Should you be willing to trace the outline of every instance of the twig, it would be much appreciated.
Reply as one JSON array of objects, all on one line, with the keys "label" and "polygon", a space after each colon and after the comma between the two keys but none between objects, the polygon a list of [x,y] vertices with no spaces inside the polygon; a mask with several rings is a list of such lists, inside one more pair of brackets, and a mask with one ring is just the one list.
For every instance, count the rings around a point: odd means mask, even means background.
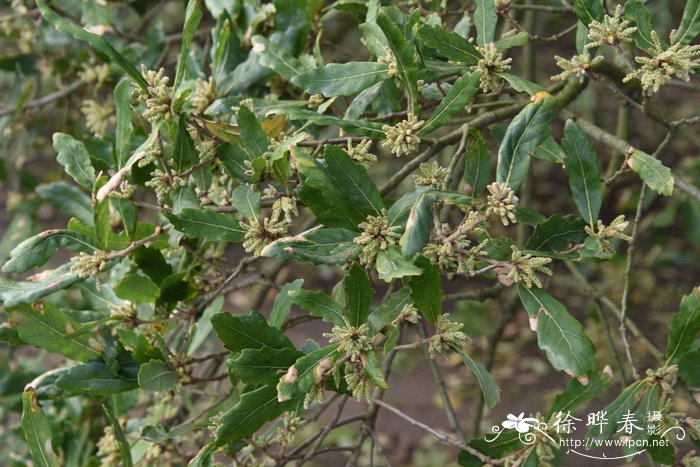
[{"label": "twig", "polygon": [[115,251],[109,254],[108,260],[112,260],[124,257],[142,246],[155,240],[163,234],[170,230],[172,226],[168,224],[168,225],[156,227],[156,231],[152,234],[140,240],[134,242],[127,247],[121,250]]},{"label": "twig", "polygon": [[424,353],[432,372],[433,378],[438,388],[438,391],[446,414],[449,427],[455,432],[463,444],[467,445],[467,438],[459,423],[458,419],[453,406],[450,400],[443,378],[435,360],[430,357],[427,342],[427,334],[424,323],[422,321],[417,327],[419,335],[424,342]]},{"label": "twig", "polygon": [[[81,87],[87,83],[82,80],[78,80],[72,83],[71,83],[62,89],[30,101],[23,106],[22,110],[25,110],[46,105],[54,101],[70,95]],[[0,118],[9,115],[20,109],[18,109],[11,107],[0,109]]]},{"label": "twig", "polygon": [[347,394],[346,396],[342,397],[338,405],[335,415],[327,425],[323,429],[312,446],[302,459],[298,461],[297,466],[300,467],[314,456],[319,449],[321,445],[340,418],[348,398]]},{"label": "twig", "polygon": [[501,283],[493,286],[480,289],[454,293],[445,295],[445,301],[469,300],[484,301],[487,299],[498,297],[505,288]]},{"label": "twig", "polygon": [[629,384],[622,360],[618,350],[614,343],[611,326],[607,316],[604,310],[600,299],[596,298],[597,309],[604,327],[606,338],[608,345],[617,365],[623,387],[625,387]]},{"label": "twig", "polygon": [[646,184],[642,184],[636,211],[631,238],[627,252],[626,268],[625,268],[623,289],[620,308],[620,325],[619,330],[624,347],[626,356],[632,370],[632,375],[635,380],[639,380],[639,374],[633,359],[629,342],[628,340],[626,322],[629,308],[628,307],[629,295],[630,277],[634,259],[634,255],[639,225],[641,217],[646,190]]},{"label": "twig", "polygon": [[[486,369],[490,372],[493,366],[496,352],[498,345],[502,337],[506,327],[515,316],[518,309],[519,301],[512,294],[508,305],[496,328],[491,336],[489,340],[490,344],[487,353],[485,364]],[[474,413],[472,421],[472,435],[476,437],[479,436],[485,401],[483,394],[479,391],[474,403]]]},{"label": "twig", "polygon": [[414,419],[395,407],[378,399],[373,400],[373,402],[378,405],[395,414],[407,421],[413,426],[420,428],[434,436],[439,441],[462,449],[477,457],[482,461],[490,465],[499,465],[503,463],[499,460],[493,459],[487,456],[463,442],[453,438],[450,436],[440,432],[421,422]]},{"label": "twig", "polygon": [[[564,262],[578,283],[584,284],[584,292],[599,300],[615,314],[619,320],[621,313],[616,303],[606,296],[582,274],[574,264],[569,261]],[[642,343],[652,356],[659,362],[663,362],[664,358],[663,353],[657,349],[655,345],[641,332],[634,322],[626,317],[626,324],[633,336]]]}]

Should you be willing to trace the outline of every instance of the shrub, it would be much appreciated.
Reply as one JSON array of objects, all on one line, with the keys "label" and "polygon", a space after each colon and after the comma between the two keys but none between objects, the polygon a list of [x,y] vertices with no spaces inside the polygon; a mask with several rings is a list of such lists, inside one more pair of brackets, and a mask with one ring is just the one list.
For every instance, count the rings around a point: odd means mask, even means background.
[{"label": "shrub", "polygon": [[[5,444],[0,463],[17,465],[31,458],[34,465],[210,465],[224,460],[242,465],[300,465],[309,461],[363,463],[398,456],[378,435],[377,418],[410,423],[441,441],[462,465],[564,465],[567,460],[565,423],[580,422],[579,438],[631,440],[621,457],[644,452],[654,463],[699,465],[678,432],[699,444],[698,414],[700,298],[694,254],[698,244],[697,134],[687,130],[699,120],[681,102],[699,91],[689,77],[700,64],[700,7],[697,1],[667,7],[635,0],[605,6],[603,0],[545,1],[402,2],[396,6],[375,0],[236,2],[190,0],[182,12],[180,2],[36,2],[36,8],[15,0],[2,23],[10,52],[1,62],[9,107],[1,111],[10,222],[0,247],[3,260],[0,299],[7,317],[0,332],[2,419],[21,410],[20,429],[0,433]],[[403,354],[427,364],[436,384],[416,386],[421,398],[439,397],[451,433],[441,433],[389,401],[392,366],[407,369]],[[498,386],[524,387],[520,356],[543,357],[566,378],[547,376],[557,395],[514,410],[491,431],[483,429],[482,413],[508,401]],[[455,399],[473,400],[470,438]],[[54,156],[70,181],[52,177],[49,162],[31,153]],[[645,316],[645,300],[662,300],[665,313]],[[586,418],[573,418],[589,400],[604,408]],[[348,399],[360,401],[357,417],[341,418]],[[54,206],[70,220],[43,217],[45,203]],[[441,374],[458,375],[466,396]],[[352,442],[333,442],[333,433],[345,430]],[[28,350],[29,346],[65,357],[59,360]],[[333,407],[336,415],[321,424],[318,417]],[[62,226],[40,231],[41,219]],[[168,26],[179,17],[182,31]],[[526,347],[531,336],[540,350]]]}]

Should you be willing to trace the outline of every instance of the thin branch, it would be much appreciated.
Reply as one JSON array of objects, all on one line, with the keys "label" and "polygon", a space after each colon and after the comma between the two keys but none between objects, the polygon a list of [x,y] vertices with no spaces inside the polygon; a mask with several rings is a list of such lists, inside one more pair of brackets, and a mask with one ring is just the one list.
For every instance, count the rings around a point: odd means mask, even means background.
[{"label": "thin branch", "polygon": [[641,217],[646,191],[646,184],[642,183],[633,224],[633,229],[627,252],[627,256],[620,310],[620,325],[619,330],[624,347],[626,356],[632,370],[632,375],[635,380],[639,380],[639,374],[633,359],[630,345],[628,340],[626,323],[628,315],[629,305],[629,289],[631,272],[634,260],[634,254],[638,235],[639,223]]},{"label": "thin branch", "polygon": [[[68,96],[86,84],[86,82],[82,80],[77,80],[63,88],[54,92],[30,101],[23,106],[21,110],[25,110],[46,105],[52,102]],[[20,110],[13,107],[7,107],[0,110],[0,118],[14,113],[15,111]]]},{"label": "thin branch", "polygon": [[433,378],[437,386],[444,409],[446,413],[448,424],[452,430],[456,433],[463,444],[467,445],[467,438],[459,423],[457,415],[452,404],[439,368],[434,359],[430,357],[427,342],[427,334],[424,323],[422,321],[417,327],[419,335],[424,342],[424,353],[432,372]]},{"label": "thin branch", "polygon": [[373,400],[373,402],[378,405],[395,414],[407,421],[413,426],[417,427],[431,434],[440,442],[457,447],[468,452],[477,457],[482,461],[490,465],[501,465],[502,461],[490,458],[482,453],[463,442],[453,438],[450,436],[440,432],[421,422],[409,416],[397,408],[378,399]]}]

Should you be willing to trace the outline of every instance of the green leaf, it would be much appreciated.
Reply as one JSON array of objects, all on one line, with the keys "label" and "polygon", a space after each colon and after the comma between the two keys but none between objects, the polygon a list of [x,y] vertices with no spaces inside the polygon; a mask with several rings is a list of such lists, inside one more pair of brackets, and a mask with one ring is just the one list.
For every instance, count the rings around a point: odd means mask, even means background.
[{"label": "green leaf", "polygon": [[254,219],[257,221],[260,214],[260,194],[258,191],[254,190],[247,184],[241,184],[233,191],[232,196],[233,204],[241,215],[246,219]]},{"label": "green leaf", "polygon": [[636,27],[637,29],[632,35],[636,46],[643,51],[655,50],[655,48],[651,33],[654,29],[652,23],[650,14],[642,0],[628,0],[624,6],[624,17],[630,21],[630,27]]},{"label": "green leaf", "polygon": [[364,373],[372,384],[382,390],[388,390],[389,388],[385,376],[375,352],[374,351],[370,351],[363,354],[364,356]]},{"label": "green leaf", "polygon": [[[43,382],[36,387],[37,393],[40,397],[66,398],[78,395],[105,396],[124,392],[138,388],[138,383],[135,378],[131,379],[124,376],[114,375],[101,360],[94,360],[83,364],[52,370],[53,376],[45,373],[46,377],[42,378]],[[50,388],[53,379],[53,385],[61,391],[56,393],[54,388]]]},{"label": "green leaf", "polygon": [[387,215],[390,227],[398,226],[405,227],[409,217],[411,209],[422,194],[430,188],[424,186],[420,186],[413,190],[406,193],[393,203],[388,210]]},{"label": "green leaf", "polygon": [[[640,391],[642,391],[645,384],[645,380],[638,380],[623,390],[620,395],[602,410],[606,412],[608,421],[617,421],[621,420],[623,415],[629,412],[633,412],[638,402],[640,395]],[[617,423],[609,423],[601,426],[597,425],[591,425],[586,433],[586,439],[608,439],[614,434],[617,427]]]},{"label": "green leaf", "polygon": [[225,347],[233,352],[238,352],[246,348],[253,348],[294,349],[293,345],[289,339],[277,329],[270,326],[262,315],[254,310],[246,314],[233,315],[226,312],[216,314],[212,316],[211,321],[217,334]]},{"label": "green leaf", "polygon": [[690,387],[696,388],[700,387],[700,349],[696,349],[696,350],[685,352],[678,361],[678,375],[686,381]]},{"label": "green leaf", "polygon": [[277,399],[281,402],[294,399],[308,393],[319,380],[316,370],[320,362],[327,358],[331,358],[334,353],[337,352],[338,344],[334,344],[311,352],[297,359],[293,366],[295,371],[290,370],[280,379],[277,385]]},{"label": "green leaf", "polygon": [[40,278],[34,281],[15,281],[3,278],[0,278],[0,302],[6,307],[13,307],[21,304],[34,302],[46,296],[68,287],[82,280],[77,273],[70,272],[70,263],[53,270],[46,270],[42,272]]},{"label": "green leaf", "polygon": [[123,79],[115,86],[114,93],[114,99],[116,107],[116,119],[117,121],[115,133],[115,149],[117,168],[122,168],[130,156],[130,149],[133,130],[132,119],[133,110],[131,106],[131,82],[127,79]]},{"label": "green leaf", "polygon": [[224,213],[218,213],[211,211],[200,209],[189,209],[184,209],[177,215],[166,213],[165,215],[173,225],[175,229],[183,233],[191,238],[202,238],[208,240],[218,240],[234,242],[239,242],[243,241],[245,233],[233,215]]},{"label": "green leaf", "polygon": [[672,363],[676,363],[688,351],[700,332],[700,289],[696,288],[687,295],[682,298],[678,312],[674,316],[672,322],[671,329],[668,335],[666,354],[667,362]]},{"label": "green leaf", "polygon": [[421,275],[423,271],[411,262],[405,259],[397,247],[392,245],[386,250],[380,251],[377,255],[375,267],[378,273],[378,278],[388,283],[394,280],[408,276],[417,276]]},{"label": "green leaf", "polygon": [[503,38],[495,42],[494,46],[495,45],[498,50],[505,50],[509,49],[513,47],[522,46],[529,42],[529,35],[526,31],[522,31]]},{"label": "green leaf", "polygon": [[267,347],[259,349],[246,349],[242,350],[238,357],[231,361],[230,368],[231,374],[246,384],[276,384],[282,374],[304,354],[298,351],[289,349],[272,349]]},{"label": "green leaf", "polygon": [[310,262],[314,264],[344,264],[353,259],[359,254],[361,247],[352,241],[358,234],[348,229],[328,228],[314,230],[306,234],[281,238],[271,243],[262,250],[261,257],[276,257],[284,259],[292,259]]},{"label": "green leaf", "polygon": [[[101,201],[93,200],[93,223],[95,230],[95,234],[99,248],[104,251],[108,250],[109,238],[111,231],[109,213],[109,199],[107,198]],[[97,193],[99,190],[108,180],[108,176],[101,176],[95,183],[93,193]]]},{"label": "green leaf", "polygon": [[22,407],[21,426],[24,433],[24,437],[29,449],[34,465],[41,467],[60,467],[61,461],[53,450],[51,436],[51,429],[48,418],[44,413],[38,403],[34,390],[29,386],[22,394]]},{"label": "green leaf", "polygon": [[410,277],[404,281],[410,290],[410,294],[415,306],[429,323],[433,324],[437,321],[437,317],[442,314],[442,303],[444,296],[441,283],[440,271],[437,266],[432,264],[426,257],[418,257],[415,264],[423,270],[423,275]]},{"label": "green leaf", "polygon": [[388,65],[375,62],[348,62],[340,64],[334,63],[322,67],[318,67],[303,73],[299,74],[292,78],[293,83],[310,93],[320,93],[327,97],[352,95],[389,78],[388,71]]},{"label": "green leaf", "polygon": [[575,12],[580,21],[587,27],[588,27],[591,21],[595,21],[602,22],[605,12],[602,0],[575,0]]},{"label": "green leaf", "polygon": [[131,450],[125,435],[117,419],[104,404],[102,408],[108,421],[112,427],[114,435],[118,444],[121,457],[120,461],[123,463],[124,467],[132,467],[133,463],[131,455]]},{"label": "green leaf", "polygon": [[138,374],[138,383],[142,390],[153,392],[164,392],[173,388],[178,384],[179,380],[177,373],[170,368],[167,364],[159,360],[153,360],[140,366]]},{"label": "green leaf", "polygon": [[585,228],[585,224],[581,219],[571,215],[562,216],[557,213],[544,221],[536,225],[535,230],[525,245],[525,249],[530,250],[546,252],[551,251],[562,251],[574,245],[582,242],[586,238]]},{"label": "green leaf", "polygon": [[183,28],[181,47],[177,65],[176,73],[173,85],[173,89],[177,90],[184,77],[187,64],[188,57],[191,51],[190,46],[203,15],[202,6],[202,0],[189,0],[185,12],[185,22]]},{"label": "green leaf", "polygon": [[533,96],[537,93],[545,90],[539,85],[517,75],[509,73],[498,73],[498,76],[502,78],[509,83],[514,90],[518,92],[525,92],[532,96]]},{"label": "green leaf", "polygon": [[118,198],[112,198],[112,205],[118,213],[124,229],[123,233],[131,239],[136,235],[136,230],[138,222],[135,204],[131,200]]},{"label": "green leaf", "polygon": [[245,438],[253,434],[266,423],[276,418],[284,412],[292,409],[297,401],[278,402],[277,391],[274,386],[262,386],[254,390],[244,393],[237,404],[221,417],[221,423],[216,432],[216,438],[214,442],[216,446],[222,446]]},{"label": "green leaf", "polygon": [[37,194],[44,200],[50,203],[67,215],[74,217],[88,225],[93,224],[92,205],[89,195],[88,196],[76,186],[61,181],[39,186],[36,189]]},{"label": "green leaf", "polygon": [[424,41],[427,46],[436,50],[438,54],[453,61],[460,62],[470,65],[475,65],[482,56],[481,54],[470,41],[456,33],[447,31],[439,26],[432,26],[425,24],[419,28],[419,37]]},{"label": "green leaf", "polygon": [[68,230],[59,230],[55,229],[45,231],[27,239],[18,244],[10,253],[10,258],[2,267],[2,272],[17,273],[22,273],[34,267],[41,266],[51,259],[59,246],[63,246],[74,252],[92,252],[96,250],[97,246],[92,238],[82,234]]},{"label": "green leaf", "polygon": [[40,302],[32,306],[24,305],[10,309],[12,327],[17,330],[22,340],[27,343],[50,351],[60,353],[73,360],[84,361],[100,357],[101,353],[93,348],[91,344],[91,337],[89,333],[73,334],[81,325],[53,304],[46,302]]},{"label": "green leaf", "polygon": [[240,135],[243,141],[245,149],[249,152],[251,158],[260,157],[266,152],[270,143],[268,137],[257,119],[256,115],[245,105],[240,105],[237,117],[237,122],[240,128]]},{"label": "green leaf", "polygon": [[658,159],[639,150],[634,149],[628,164],[640,177],[646,184],[650,188],[659,194],[669,196],[672,194],[675,182],[670,169],[662,164]]},{"label": "green leaf", "polygon": [[351,204],[357,223],[364,222],[368,215],[379,216],[384,206],[381,196],[377,188],[371,180],[363,167],[354,163],[348,154],[340,148],[334,145],[326,145],[324,155],[329,176],[343,198],[335,200]]},{"label": "green leaf", "polygon": [[153,443],[161,443],[181,436],[191,431],[205,429],[211,426],[210,421],[203,421],[205,422],[186,423],[171,429],[166,428],[159,424],[158,426],[153,426],[149,425],[144,427],[141,433],[142,438]]},{"label": "green leaf", "polygon": [[401,30],[387,14],[383,7],[377,15],[376,21],[386,37],[390,48],[396,59],[398,70],[398,75],[405,87],[408,100],[408,108],[410,113],[418,115],[418,98],[417,77],[416,54],[414,43],[406,38]]},{"label": "green leaf", "polygon": [[160,290],[159,286],[152,282],[149,277],[138,274],[130,274],[120,281],[114,289],[115,294],[120,298],[137,303],[155,303],[160,295]]},{"label": "green leaf", "polygon": [[561,142],[562,146],[566,155],[565,166],[569,179],[569,183],[575,202],[585,221],[592,225],[598,220],[601,204],[601,191],[600,168],[595,150],[584,133],[573,120],[567,120],[564,130],[564,137]]},{"label": "green leaf", "polygon": [[453,346],[453,350],[461,357],[465,364],[475,375],[481,388],[486,404],[489,408],[493,408],[500,400],[500,389],[484,366],[481,363],[474,360],[460,348]]},{"label": "green leaf", "polygon": [[191,334],[191,339],[187,349],[187,355],[189,356],[193,355],[209,335],[213,328],[211,321],[211,317],[215,314],[220,312],[223,306],[224,301],[224,297],[220,295],[204,310],[197,321]]},{"label": "green leaf", "polygon": [[477,32],[477,43],[479,47],[484,47],[485,44],[494,42],[495,32],[498,19],[495,4],[492,0],[475,0],[476,5],[476,9],[474,13],[474,21]]},{"label": "green leaf", "polygon": [[173,158],[174,168],[179,171],[182,171],[192,166],[198,158],[196,148],[194,142],[187,129],[186,115],[182,114],[179,119],[173,152]]},{"label": "green leaf", "polygon": [[507,129],[499,149],[497,171],[497,182],[507,184],[512,190],[517,190],[527,174],[530,162],[530,154],[549,136],[549,126],[553,118],[557,115],[559,108],[557,101],[550,95],[545,93],[542,95],[538,95],[532,103],[528,105],[512,120]]},{"label": "green leaf", "polygon": [[292,300],[292,302],[313,316],[319,317],[325,321],[334,324],[342,326],[348,325],[345,320],[346,312],[333,298],[319,291],[312,291],[300,289],[289,294]]},{"label": "green leaf", "polygon": [[64,133],[54,133],[53,138],[53,148],[58,153],[57,160],[64,168],[67,174],[71,176],[76,182],[89,190],[92,190],[96,176],[85,144],[69,135]]},{"label": "green leaf", "polygon": [[563,150],[550,134],[543,142],[542,142],[532,154],[533,157],[548,161],[557,164],[563,165],[565,156]]},{"label": "green leaf", "polygon": [[345,112],[344,120],[358,120],[372,102],[380,95],[384,82],[382,81],[360,92],[353,100],[347,108]]},{"label": "green leaf", "polygon": [[52,10],[48,6],[44,0],[38,0],[36,3],[43,17],[59,31],[68,34],[77,39],[88,43],[100,57],[109,62],[113,62],[118,66],[138,84],[144,90],[148,90],[148,84],[133,64],[122,55],[106,40],[101,36],[90,32],[81,26],[69,20],[62,17]]},{"label": "green leaf", "polygon": [[356,263],[350,267],[343,280],[343,287],[348,311],[347,316],[350,323],[353,327],[358,327],[366,321],[368,316],[371,303],[373,290],[372,283],[366,271]]},{"label": "green leaf", "polygon": [[700,0],[687,0],[683,13],[675,38],[675,43],[690,44],[700,33]]},{"label": "green leaf", "polygon": [[364,136],[375,139],[382,139],[386,137],[381,123],[362,119],[352,121],[329,115],[323,115],[313,111],[305,109],[287,108],[278,108],[271,111],[274,113],[286,115],[288,119],[295,121],[303,121],[304,124],[311,123],[322,126],[329,126],[338,127],[350,135]]},{"label": "green leaf", "polygon": [[411,209],[409,215],[405,231],[399,242],[401,247],[402,252],[405,257],[410,257],[422,250],[422,249],[428,241],[433,225],[433,202],[442,201],[450,204],[461,205],[467,205],[472,203],[474,199],[466,195],[457,192],[453,192],[436,190],[427,190],[420,195]]},{"label": "green leaf", "polygon": [[437,107],[430,116],[423,128],[420,129],[419,134],[426,135],[441,127],[456,113],[463,109],[476,93],[478,89],[481,72],[477,71],[463,75],[455,81],[450,89]]},{"label": "green leaf", "polygon": [[573,412],[577,408],[587,402],[595,399],[606,392],[613,385],[610,377],[603,373],[592,373],[587,385],[583,385],[578,379],[571,379],[564,391],[558,394],[547,412],[546,418],[549,419],[558,412],[564,412],[562,413]]},{"label": "green leaf", "polygon": [[536,320],[536,329],[539,347],[544,350],[552,366],[559,371],[563,370],[578,377],[585,376],[596,370],[593,344],[585,334],[582,325],[566,311],[565,306],[542,290],[533,288],[529,289],[521,284],[518,287],[518,294],[531,319]]},{"label": "green leaf", "polygon": [[291,309],[293,303],[288,293],[301,289],[303,283],[303,279],[298,279],[284,285],[279,291],[274,300],[269,320],[269,324],[273,327],[280,329],[284,323]]},{"label": "green leaf", "polygon": [[412,303],[409,288],[403,288],[391,294],[387,300],[383,302],[380,306],[371,312],[368,318],[368,322],[370,330],[370,335],[376,334],[398,317],[404,306]]},{"label": "green leaf", "polygon": [[486,141],[477,129],[469,129],[469,141],[467,150],[463,177],[471,189],[471,195],[479,195],[485,188],[491,178],[492,156]]},{"label": "green leaf", "polygon": [[148,246],[150,247],[139,247],[134,253],[133,258],[138,266],[156,285],[160,286],[163,282],[164,279],[173,274],[172,267],[167,262],[162,254],[158,249]]},{"label": "green leaf", "polygon": [[290,81],[297,75],[303,72],[305,68],[299,60],[291,55],[287,50],[271,42],[267,38],[258,35],[251,37],[255,52],[259,55],[259,64],[272,70],[287,80]]}]

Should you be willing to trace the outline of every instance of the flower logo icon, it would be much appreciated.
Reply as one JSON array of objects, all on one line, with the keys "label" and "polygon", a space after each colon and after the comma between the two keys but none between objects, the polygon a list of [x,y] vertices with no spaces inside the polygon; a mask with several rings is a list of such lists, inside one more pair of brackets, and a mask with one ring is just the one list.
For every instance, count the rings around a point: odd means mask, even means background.
[{"label": "flower logo icon", "polygon": [[502,426],[507,429],[514,429],[521,433],[525,433],[529,432],[532,427],[531,422],[536,424],[538,420],[534,418],[528,418],[524,417],[524,412],[521,412],[517,417],[512,414],[508,414],[506,420],[502,422]]}]

